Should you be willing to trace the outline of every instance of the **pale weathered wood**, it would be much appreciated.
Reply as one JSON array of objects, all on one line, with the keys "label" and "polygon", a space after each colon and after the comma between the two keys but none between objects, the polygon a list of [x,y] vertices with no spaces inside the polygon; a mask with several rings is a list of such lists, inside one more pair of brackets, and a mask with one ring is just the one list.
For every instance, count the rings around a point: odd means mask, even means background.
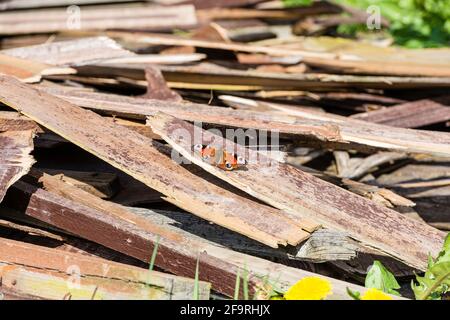
[{"label": "pale weathered wood", "polygon": [[[305,109],[285,105],[254,101],[250,99],[239,99],[243,103],[258,103],[271,109],[284,112],[277,114],[245,110],[236,110],[199,104],[163,102],[155,100],[148,100],[109,94],[69,91],[59,88],[42,88],[47,92],[58,96],[79,106],[100,112],[130,118],[141,119],[161,111],[188,121],[195,121],[225,126],[246,128],[276,132],[286,134],[305,136],[327,142],[335,143],[339,148],[364,150],[368,148],[404,152],[434,154],[449,156],[450,152],[448,146],[450,139],[450,133],[396,128],[375,124],[370,124],[364,121],[356,120],[328,113],[315,113]],[[223,101],[227,102],[229,96],[219,96]],[[369,125],[371,130],[366,130]]]},{"label": "pale weathered wood", "polygon": [[72,74],[77,72],[71,68],[56,67],[38,62],[21,58],[18,58],[4,54],[0,54],[0,73],[10,75],[20,79],[25,82],[31,83],[38,82],[43,75],[51,75]]},{"label": "pale weathered wood", "polygon": [[33,140],[34,130],[18,131],[10,131],[2,132],[2,127],[0,127],[0,202],[2,201],[8,188],[29,171],[34,161],[33,157],[30,154],[33,149]]},{"label": "pale weathered wood", "polygon": [[[149,119],[152,129],[156,132],[177,151],[191,161],[212,174],[257,198],[287,212],[293,217],[313,219],[327,227],[344,232],[353,238],[393,256],[409,265],[424,270],[427,264],[427,257],[430,252],[435,255],[441,250],[445,234],[425,224],[405,217],[394,211],[321,180],[292,166],[274,161],[261,153],[236,144],[213,133],[194,126],[189,123],[166,114],[160,113]],[[228,172],[206,162],[192,153],[192,145],[199,143],[215,146],[246,158],[248,162],[244,169]]]},{"label": "pale weathered wood", "polygon": [[153,141],[128,129],[104,119],[94,113],[75,106],[68,102],[23,84],[11,77],[3,76],[0,80],[0,101],[21,112],[45,127],[79,146],[165,195],[166,200],[186,210],[218,224],[274,247],[287,244],[297,244],[309,236],[307,232],[301,230],[301,224],[290,219],[282,212],[237,195],[200,178],[178,165],[169,158],[163,155],[152,145]]},{"label": "pale weathered wood", "polygon": [[33,61],[56,66],[73,66],[97,62],[112,59],[137,57],[137,55],[130,51],[124,49],[115,41],[104,36],[85,38],[45,43],[39,45],[25,46],[1,51],[2,54],[18,58],[31,60]]},{"label": "pale weathered wood", "polygon": [[[194,295],[194,280],[143,269],[95,257],[53,249],[7,239],[0,238],[0,275],[2,279],[0,289],[7,288],[21,294],[28,294],[47,299],[61,299],[69,293],[72,300],[107,299],[150,299],[154,300],[193,299]],[[198,284],[200,300],[209,299],[210,284],[200,281]]]},{"label": "pale weathered wood", "polygon": [[101,198],[109,199],[116,195],[119,191],[120,187],[117,175],[112,173],[94,172],[51,169],[44,169],[43,171],[48,174],[57,176],[57,178],[69,184],[86,191],[91,194]]},{"label": "pale weathered wood", "polygon": [[167,7],[150,5],[128,6],[103,6],[98,6],[80,8],[79,25],[77,19],[78,11],[66,9],[68,8],[56,9],[31,10],[16,12],[6,12],[0,13],[0,34],[7,35],[59,32],[65,30],[101,30],[118,28],[125,29],[166,30],[168,29],[193,27],[197,24],[197,20],[194,7],[190,5],[175,6]]},{"label": "pale weathered wood", "polygon": [[[240,98],[239,102],[243,104],[260,105],[277,111],[281,111],[287,116],[293,116],[300,120],[323,121],[331,125],[336,125],[342,140],[356,144],[367,145],[376,148],[391,150],[399,152],[420,153],[446,157],[450,156],[450,133],[437,131],[418,130],[399,128],[377,124],[324,112],[315,112],[310,109],[282,104],[266,102]],[[230,100],[229,96],[221,96],[221,99],[225,101]]]}]

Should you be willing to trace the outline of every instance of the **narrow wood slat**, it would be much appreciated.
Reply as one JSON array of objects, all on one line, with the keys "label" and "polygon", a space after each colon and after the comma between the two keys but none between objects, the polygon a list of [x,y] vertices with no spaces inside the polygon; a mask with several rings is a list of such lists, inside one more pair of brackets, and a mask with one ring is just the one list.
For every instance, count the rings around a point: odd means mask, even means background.
[{"label": "narrow wood slat", "polygon": [[355,114],[352,118],[396,127],[407,128],[415,128],[442,122],[450,120],[450,96],[434,99],[425,99],[383,108],[379,110]]}]

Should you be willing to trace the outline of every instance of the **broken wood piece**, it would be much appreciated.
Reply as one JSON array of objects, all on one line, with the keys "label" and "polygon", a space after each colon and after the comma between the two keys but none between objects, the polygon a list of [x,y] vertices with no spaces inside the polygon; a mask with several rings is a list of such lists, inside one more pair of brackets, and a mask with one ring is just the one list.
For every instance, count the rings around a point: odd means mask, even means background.
[{"label": "broken wood piece", "polygon": [[8,188],[29,171],[34,162],[33,158],[30,154],[33,149],[33,140],[34,130],[18,131],[10,131],[2,132],[2,128],[0,126],[0,202],[2,201]]},{"label": "broken wood piece", "polygon": [[[300,120],[323,121],[329,125],[335,125],[337,128],[342,140],[357,145],[364,145],[383,150],[388,150],[399,152],[420,153],[446,157],[450,156],[450,148],[447,147],[450,143],[450,134],[446,132],[397,128],[350,118],[326,112],[316,112],[310,109],[283,104],[239,98],[239,103],[248,105],[266,107],[278,111],[282,111],[288,116],[293,116]],[[225,102],[231,101],[236,104],[236,99],[232,96],[224,96],[218,97]],[[378,156],[374,156],[370,161],[377,159]]]},{"label": "broken wood piece", "polygon": [[74,171],[70,170],[46,169],[42,169],[46,173],[52,175],[61,180],[73,186],[81,189],[100,198],[108,199],[114,197],[119,191],[120,187],[117,175],[111,173],[95,172]]},{"label": "broken wood piece", "polygon": [[114,59],[129,57],[127,58],[138,56],[130,51],[126,50],[114,40],[104,36],[97,37],[92,37],[70,40],[52,42],[48,42],[41,44],[28,46],[24,46],[0,51],[0,53],[6,55],[18,58],[55,66],[76,66]]},{"label": "broken wood piece", "polygon": [[94,113],[78,107],[68,102],[23,84],[10,77],[0,75],[0,101],[21,112],[45,127],[79,146],[166,196],[165,200],[170,202],[185,210],[273,247],[289,244],[296,245],[308,237],[309,233],[301,230],[301,224],[290,219],[282,212],[237,195],[197,177],[162,154],[153,145],[153,141],[135,132],[106,120]]},{"label": "broken wood piece", "polygon": [[443,122],[450,120],[450,96],[446,96],[438,98],[418,100],[384,108],[378,110],[355,114],[351,116],[352,118],[386,125],[395,127],[408,128],[416,128]]},{"label": "broken wood piece", "polygon": [[[365,244],[387,253],[413,267],[424,270],[429,252],[437,254],[441,247],[445,234],[427,225],[402,216],[396,212],[312,176],[294,167],[278,162],[266,157],[261,153],[236,144],[217,135],[166,114],[159,113],[149,119],[152,129],[156,132],[177,151],[183,156],[212,174],[257,198],[288,213],[291,218],[308,219],[321,223],[323,226],[347,233],[351,237]],[[247,163],[243,169],[228,172],[206,162],[192,153],[192,145],[198,143],[193,137],[211,147],[222,148],[228,152],[236,154],[246,159]],[[392,236],[392,230],[395,230],[395,237]]]},{"label": "broken wood piece", "polygon": [[147,82],[148,87],[147,88],[147,93],[142,97],[146,98],[159,100],[172,101],[178,102],[183,100],[179,94],[172,90],[168,87],[160,70],[152,66],[147,66],[145,70],[145,75]]},{"label": "broken wood piece", "polygon": [[72,74],[77,72],[71,68],[57,67],[29,60],[27,60],[10,56],[4,54],[0,54],[0,74],[6,74],[17,78],[25,82],[30,83],[39,82],[43,75],[53,75]]},{"label": "broken wood piece", "polygon": [[[68,295],[73,300],[86,300],[93,299],[97,300],[126,299],[154,299],[161,300],[194,299],[194,280],[143,269],[94,257],[39,246],[7,239],[0,238],[0,276],[2,280],[0,290],[7,288],[20,294],[31,295],[46,299],[62,299]],[[198,281],[199,299],[209,299],[210,285],[202,281]]]}]

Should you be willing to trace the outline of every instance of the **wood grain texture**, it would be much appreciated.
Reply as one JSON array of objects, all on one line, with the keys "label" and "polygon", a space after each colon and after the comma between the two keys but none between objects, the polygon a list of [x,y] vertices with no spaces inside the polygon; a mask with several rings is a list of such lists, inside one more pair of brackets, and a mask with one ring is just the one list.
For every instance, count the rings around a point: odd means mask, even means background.
[{"label": "wood grain texture", "polygon": [[46,64],[26,59],[20,58],[15,57],[4,54],[0,54],[0,73],[9,75],[17,78],[25,82],[32,83],[40,81],[42,75],[53,75],[72,74],[76,72],[74,69],[70,68],[56,67]]},{"label": "wood grain texture", "polygon": [[[374,124],[359,120],[351,119],[333,114],[313,112],[301,108],[280,104],[257,102],[253,100],[240,98],[241,102],[256,103],[281,112],[275,115],[270,113],[246,110],[234,110],[230,108],[223,108],[200,104],[163,102],[155,100],[148,100],[109,94],[69,91],[60,88],[44,88],[46,92],[56,95],[75,104],[101,113],[140,119],[153,115],[160,111],[184,120],[201,122],[230,127],[236,127],[277,132],[284,134],[303,136],[324,142],[334,143],[340,148],[383,150],[441,155],[442,156],[450,156],[450,133],[406,129]],[[226,102],[226,96],[219,97]]]},{"label": "wood grain texture", "polygon": [[352,116],[352,118],[386,125],[395,127],[408,128],[415,128],[443,122],[450,120],[450,96],[446,96],[440,98],[419,100],[393,106],[374,111],[359,113]]},{"label": "wood grain texture", "polygon": [[130,175],[166,196],[166,200],[192,213],[273,247],[289,244],[297,244],[310,235],[301,230],[298,224],[279,211],[242,197],[197,177],[162,154],[153,145],[152,140],[121,126],[111,122],[92,112],[83,109],[63,100],[32,88],[10,77],[2,76],[0,80],[0,101],[21,112],[45,127]]},{"label": "wood grain texture", "polygon": [[37,45],[25,46],[0,51],[1,53],[10,56],[56,66],[74,66],[98,62],[104,60],[137,56],[132,52],[124,49],[115,41],[103,35],[98,37],[91,37],[71,40],[52,42]]},{"label": "wood grain texture", "polygon": [[[257,198],[287,212],[294,217],[311,219],[320,223],[326,227],[344,232],[353,238],[366,244],[389,254],[411,266],[422,270],[426,269],[427,257],[430,252],[435,255],[439,252],[445,237],[444,233],[428,225],[405,217],[394,211],[363,198],[286,164],[277,162],[256,151],[243,147],[210,132],[166,114],[161,113],[149,119],[152,129],[168,142],[174,149],[194,163],[214,175]],[[249,161],[242,170],[227,172],[205,162],[199,157],[192,153],[192,144],[199,143],[191,139],[196,136],[204,144],[224,148],[229,152],[235,152]]]},{"label": "wood grain texture", "polygon": [[33,140],[34,130],[18,131],[10,131],[2,132],[2,127],[0,127],[0,202],[2,201],[8,188],[29,171],[34,161],[33,157],[30,154],[33,149]]}]

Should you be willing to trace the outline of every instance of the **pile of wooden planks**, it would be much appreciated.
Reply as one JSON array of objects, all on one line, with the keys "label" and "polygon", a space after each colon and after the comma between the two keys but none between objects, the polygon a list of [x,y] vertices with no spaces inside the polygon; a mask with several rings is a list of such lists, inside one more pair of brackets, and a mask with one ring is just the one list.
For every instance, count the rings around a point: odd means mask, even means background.
[{"label": "pile of wooden planks", "polygon": [[[307,7],[285,8],[282,1],[246,0],[220,1],[135,1],[85,0],[17,1],[0,2],[0,228],[0,296],[9,299],[200,299],[244,297],[244,288],[236,292],[236,277],[242,277],[253,297],[268,300],[274,288],[283,291],[306,276],[323,277],[333,286],[331,299],[350,299],[347,289],[365,292],[363,277],[374,260],[382,261],[405,285],[414,275],[427,269],[428,254],[437,255],[450,228],[450,135],[447,122],[450,118],[450,57],[448,49],[410,50],[327,36],[325,31],[335,24],[325,19],[350,11],[329,2],[318,1]],[[321,17],[323,36],[298,33],[311,17]],[[412,297],[412,290],[402,289],[403,296]]]}]

